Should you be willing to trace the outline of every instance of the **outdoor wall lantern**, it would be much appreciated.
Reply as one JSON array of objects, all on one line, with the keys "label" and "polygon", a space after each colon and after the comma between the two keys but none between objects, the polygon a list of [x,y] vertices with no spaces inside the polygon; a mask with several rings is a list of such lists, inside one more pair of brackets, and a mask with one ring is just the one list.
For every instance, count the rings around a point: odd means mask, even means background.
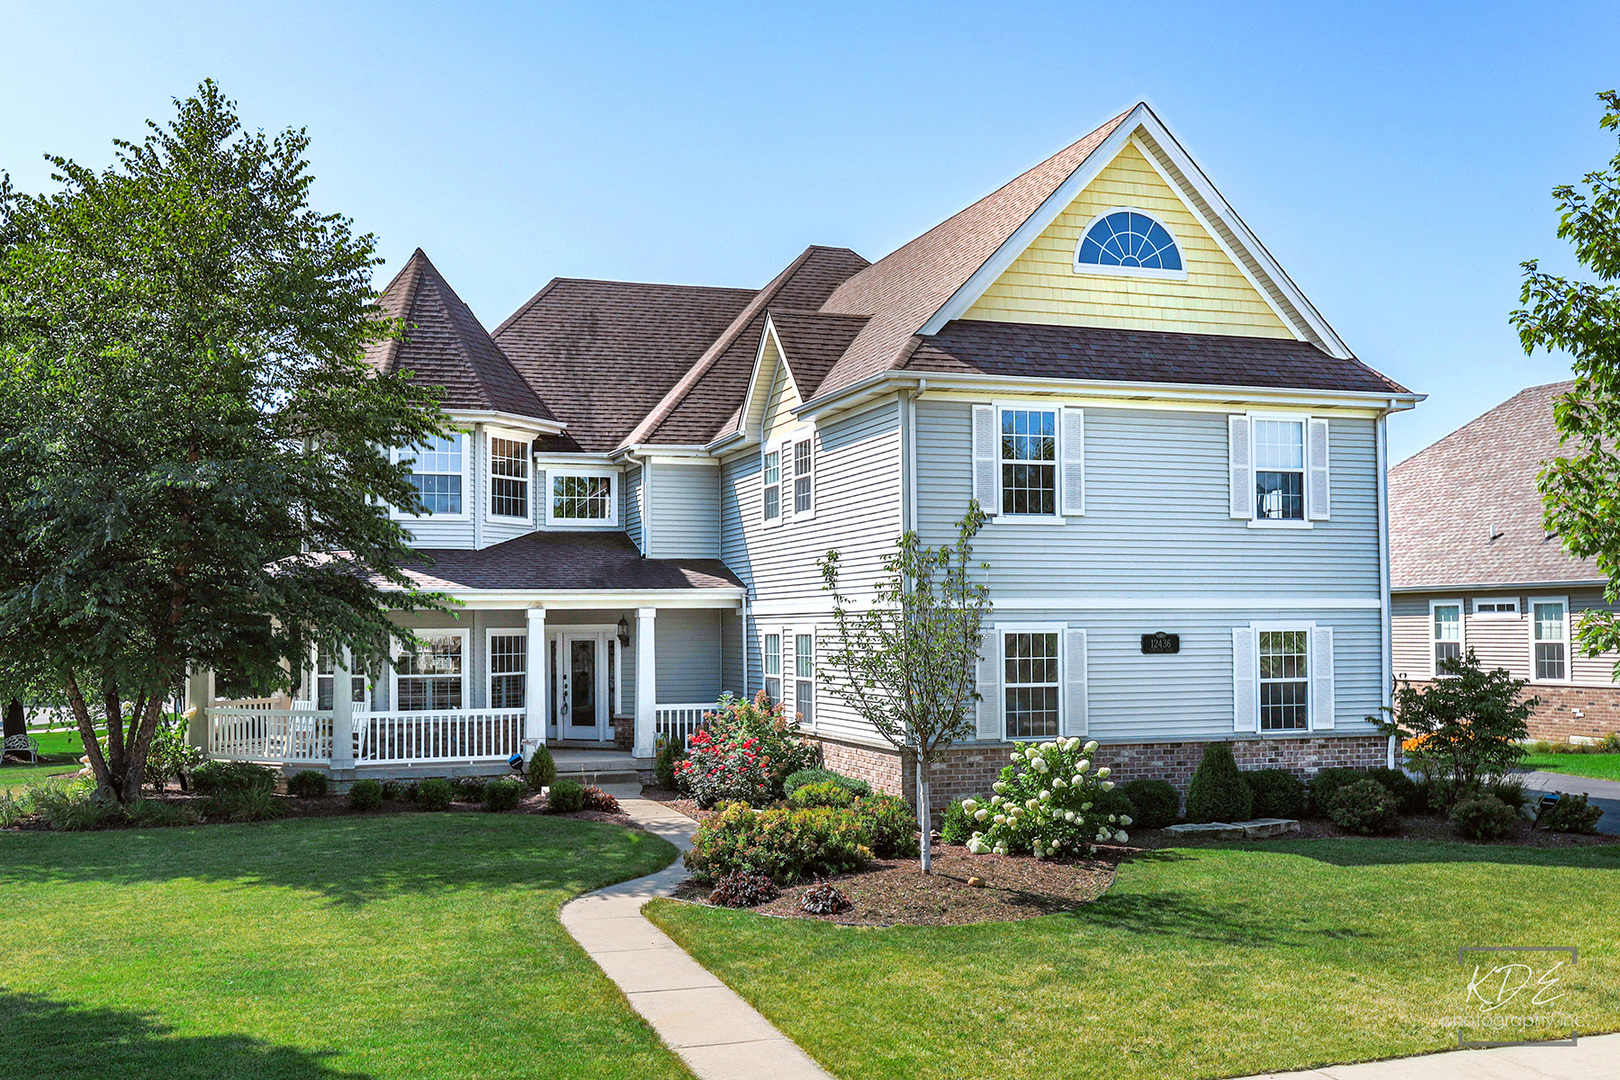
[{"label": "outdoor wall lantern", "polygon": [[626,618],[621,617],[617,625],[617,636],[621,647],[628,647],[630,643],[630,629]]}]

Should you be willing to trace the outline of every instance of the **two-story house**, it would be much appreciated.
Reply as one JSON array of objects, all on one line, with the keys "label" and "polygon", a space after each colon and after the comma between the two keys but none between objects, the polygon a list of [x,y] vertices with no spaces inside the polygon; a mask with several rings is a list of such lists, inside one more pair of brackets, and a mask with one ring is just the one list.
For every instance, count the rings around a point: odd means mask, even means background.
[{"label": "two-story house", "polygon": [[[839,700],[822,661],[834,626],[816,560],[837,548],[848,592],[862,596],[904,529],[945,544],[973,498],[991,515],[974,550],[988,565],[994,611],[980,666],[976,737],[949,753],[934,786],[942,798],[988,785],[1014,741],[1084,733],[1105,743],[1121,774],[1187,779],[1207,741],[1236,741],[1240,762],[1295,767],[1385,762],[1389,746],[1367,719],[1387,703],[1391,679],[1384,472],[1385,416],[1420,399],[1357,360],[1147,105],[1137,105],[874,264],[845,248],[809,247],[760,290],[557,279],[489,334],[419,250],[388,287],[381,302],[409,328],[372,361],[439,385],[462,433],[430,448],[406,448],[429,512],[407,523],[431,562],[416,578],[461,600],[458,613],[411,621],[431,647],[374,679],[343,671],[341,658],[318,658],[307,701],[283,710],[316,761],[340,769],[500,760],[526,743],[622,747],[644,763],[661,735],[681,739],[720,692],[768,693],[797,712],[833,767],[909,791],[900,758]],[[235,753],[279,724],[221,704],[212,720],[215,752]]]}]

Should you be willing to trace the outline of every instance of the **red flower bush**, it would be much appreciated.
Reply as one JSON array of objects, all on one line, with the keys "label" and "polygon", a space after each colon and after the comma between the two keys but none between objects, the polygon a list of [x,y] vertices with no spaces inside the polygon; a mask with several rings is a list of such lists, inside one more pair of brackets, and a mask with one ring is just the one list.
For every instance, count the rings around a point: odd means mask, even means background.
[{"label": "red flower bush", "polygon": [[782,782],[789,774],[815,764],[816,749],[799,738],[797,720],[786,716],[782,704],[772,705],[762,692],[753,702],[724,695],[714,711],[705,715],[703,726],[692,738],[687,756],[674,766],[677,788],[707,810],[722,801],[740,801],[761,807],[782,796]]}]

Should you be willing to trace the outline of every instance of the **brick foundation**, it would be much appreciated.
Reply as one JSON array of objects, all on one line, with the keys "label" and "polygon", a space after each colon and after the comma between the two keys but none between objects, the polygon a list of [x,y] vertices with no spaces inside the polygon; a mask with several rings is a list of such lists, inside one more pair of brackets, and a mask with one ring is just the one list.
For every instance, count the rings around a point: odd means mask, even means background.
[{"label": "brick foundation", "polygon": [[[1240,769],[1284,768],[1304,778],[1328,767],[1372,768],[1386,765],[1388,740],[1381,735],[1292,739],[1228,739]],[[1142,744],[1101,744],[1095,761],[1112,769],[1111,778],[1121,783],[1140,778],[1166,779],[1184,794],[1209,742],[1198,741]],[[1013,743],[974,743],[949,748],[931,765],[930,790],[934,810],[939,813],[951,801],[986,793],[1009,759]],[[825,767],[870,782],[874,788],[914,799],[915,773],[913,762],[889,748],[861,745],[824,738],[820,740]]]},{"label": "brick foundation", "polygon": [[615,716],[611,720],[614,737],[614,745],[616,750],[629,752],[633,750],[634,744],[634,716]]},{"label": "brick foundation", "polygon": [[[1526,692],[1540,701],[1530,718],[1527,726],[1530,739],[1569,743],[1572,738],[1587,739],[1599,738],[1620,730],[1620,687],[1532,684]],[[1429,683],[1413,682],[1414,687],[1425,689]]]}]

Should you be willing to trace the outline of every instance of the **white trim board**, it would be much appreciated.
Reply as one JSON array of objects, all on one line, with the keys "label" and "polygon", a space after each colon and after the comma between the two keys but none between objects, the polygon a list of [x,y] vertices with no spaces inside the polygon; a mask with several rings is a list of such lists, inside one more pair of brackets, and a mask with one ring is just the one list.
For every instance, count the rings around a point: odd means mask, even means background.
[{"label": "white trim board", "polygon": [[[997,596],[992,592],[992,618],[1001,611],[1091,611],[1136,610],[1170,611],[1183,610],[1248,610],[1269,611],[1354,610],[1381,611],[1384,605],[1379,597],[1312,596],[1306,597],[1208,596],[1158,597],[1118,596],[1073,596],[1061,594]],[[831,602],[818,600],[755,600],[750,602],[749,612],[762,618],[786,615],[826,615],[832,612]],[[869,598],[855,597],[846,602],[846,609],[854,611],[870,610],[873,605]]]}]

